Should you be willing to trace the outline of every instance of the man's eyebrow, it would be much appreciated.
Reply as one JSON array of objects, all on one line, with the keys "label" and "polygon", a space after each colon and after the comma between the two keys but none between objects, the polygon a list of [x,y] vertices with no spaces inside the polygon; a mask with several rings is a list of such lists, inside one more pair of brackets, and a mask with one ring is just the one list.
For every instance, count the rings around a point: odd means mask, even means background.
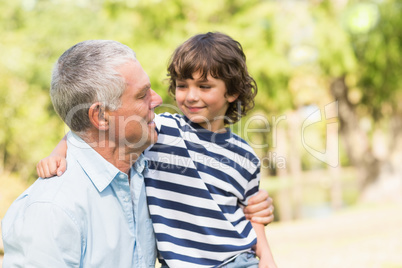
[{"label": "man's eyebrow", "polygon": [[145,85],[139,90],[139,91],[137,95],[140,95],[145,93],[151,88],[151,84],[149,83]]},{"label": "man's eyebrow", "polygon": [[144,85],[142,89],[141,90],[145,91],[151,88],[151,84],[149,83],[145,85]]}]

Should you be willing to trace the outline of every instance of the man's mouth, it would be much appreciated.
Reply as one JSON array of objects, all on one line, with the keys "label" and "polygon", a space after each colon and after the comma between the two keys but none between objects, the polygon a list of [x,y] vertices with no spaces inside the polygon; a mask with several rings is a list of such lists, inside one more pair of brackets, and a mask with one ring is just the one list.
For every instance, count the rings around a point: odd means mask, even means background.
[{"label": "man's mouth", "polygon": [[152,120],[148,122],[148,125],[155,125],[155,122],[152,118]]}]

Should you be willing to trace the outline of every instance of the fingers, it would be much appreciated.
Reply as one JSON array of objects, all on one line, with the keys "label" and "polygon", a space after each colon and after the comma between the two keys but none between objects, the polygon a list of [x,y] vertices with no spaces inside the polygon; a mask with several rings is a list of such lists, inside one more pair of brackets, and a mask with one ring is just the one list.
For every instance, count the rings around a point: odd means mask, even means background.
[{"label": "fingers", "polygon": [[42,166],[43,172],[43,176],[40,177],[45,178],[51,177],[53,176],[49,168],[49,166],[50,165],[46,164]]},{"label": "fingers", "polygon": [[246,218],[250,219],[250,220],[254,217],[271,217],[269,216],[273,215],[274,208],[273,206],[269,206],[269,207],[262,210],[258,210],[257,212],[253,213],[249,213],[245,214]]},{"label": "fingers", "polygon": [[42,170],[42,168],[40,164],[40,162],[39,162],[36,167],[37,175],[40,177],[42,177],[44,174]]},{"label": "fingers", "polygon": [[59,165],[57,169],[57,176],[61,176],[63,174],[67,167],[67,163],[65,158],[63,158],[59,161]]},{"label": "fingers", "polygon": [[49,160],[47,163],[47,168],[48,174],[46,175],[51,175],[46,177],[48,177],[55,176],[57,173],[57,169],[59,160],[53,161],[55,160]]},{"label": "fingers", "polygon": [[252,217],[251,220],[252,221],[256,223],[261,223],[259,224],[267,225],[274,221],[274,215],[272,214],[271,216],[267,217]]},{"label": "fingers", "polygon": [[49,168],[47,162],[46,164],[43,158],[37,165],[37,172],[39,177],[44,178],[52,176],[50,174]]},{"label": "fingers", "polygon": [[257,221],[255,220],[256,218],[259,223],[265,222],[263,223],[267,224],[273,221],[274,212],[274,208],[273,206],[269,206],[269,207],[262,210],[258,210],[257,212],[253,213],[249,213],[245,214],[246,218],[247,219],[251,221]]},{"label": "fingers", "polygon": [[58,171],[58,166],[60,165],[57,163],[61,161],[53,158],[47,157],[49,158],[42,159],[37,165],[37,172],[39,177],[46,178],[51,177],[56,175]]},{"label": "fingers", "polygon": [[272,198],[268,197],[269,198],[258,203],[251,205],[250,204],[246,207],[244,208],[244,212],[247,214],[253,214],[264,210],[272,206]]},{"label": "fingers", "polygon": [[268,198],[269,198],[269,195],[267,191],[262,189],[260,189],[258,193],[249,199],[248,204],[251,205],[256,204],[262,202]]},{"label": "fingers", "polygon": [[259,223],[266,225],[274,221],[274,216],[273,212],[274,208],[275,207],[271,206],[270,207],[264,210],[254,214],[251,215],[250,214],[251,218],[250,220],[254,222]]},{"label": "fingers", "polygon": [[247,219],[257,223],[260,223],[265,225],[270,223],[275,219],[273,214],[274,210],[273,201],[266,190],[260,189],[259,192],[248,200],[248,205],[244,208],[244,212]]}]

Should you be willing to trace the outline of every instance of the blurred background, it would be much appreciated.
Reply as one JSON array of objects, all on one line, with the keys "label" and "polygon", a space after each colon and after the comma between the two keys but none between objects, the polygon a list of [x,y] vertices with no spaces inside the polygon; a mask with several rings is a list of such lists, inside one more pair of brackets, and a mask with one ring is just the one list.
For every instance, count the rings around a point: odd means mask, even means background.
[{"label": "blurred background", "polygon": [[[47,156],[68,130],[53,110],[49,95],[50,74],[53,64],[64,51],[76,43],[88,39],[113,39],[130,46],[150,77],[153,89],[163,97],[165,104],[175,104],[167,93],[166,68],[170,55],[176,47],[194,34],[217,31],[228,34],[241,43],[247,57],[248,68],[259,87],[255,108],[231,129],[250,143],[260,157],[262,164],[261,187],[266,189],[275,200],[275,222],[267,226],[267,235],[278,267],[402,267],[402,107],[402,0],[308,0],[286,1],[250,0],[205,0],[201,1],[167,0],[0,0],[0,220],[4,215],[12,201],[36,180],[36,162]],[[3,252],[0,240],[0,264]],[[162,107],[156,112],[163,112],[167,107]]]}]

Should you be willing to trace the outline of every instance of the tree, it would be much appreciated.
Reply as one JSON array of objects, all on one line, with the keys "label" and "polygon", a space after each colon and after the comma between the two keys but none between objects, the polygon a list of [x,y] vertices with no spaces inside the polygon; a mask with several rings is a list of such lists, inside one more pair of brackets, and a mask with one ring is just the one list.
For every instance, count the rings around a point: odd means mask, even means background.
[{"label": "tree", "polygon": [[[323,40],[320,46],[321,53],[326,56],[321,58],[320,62],[330,82],[330,87],[333,97],[339,101],[339,117],[341,124],[341,132],[350,161],[359,169],[361,188],[365,188],[384,176],[384,166],[394,162],[390,157],[400,148],[401,127],[401,114],[398,105],[401,97],[402,83],[400,75],[402,52],[400,48],[402,44],[402,21],[400,16],[401,6],[398,1],[388,0],[379,4],[354,2],[337,12],[335,7],[326,1],[320,6],[318,14],[325,21],[343,21],[331,27],[330,33],[323,28],[320,33]],[[377,144],[370,138],[378,131],[390,131],[396,142],[390,144],[390,154],[380,156],[375,148],[387,147],[387,144]],[[363,128],[362,121],[370,122],[369,128]],[[334,31],[344,33],[333,38]],[[343,44],[339,44],[338,36],[342,36]],[[327,47],[334,43],[338,43],[337,47]],[[391,128],[387,127],[389,122],[393,122]],[[325,22],[318,25],[324,26]]]}]

